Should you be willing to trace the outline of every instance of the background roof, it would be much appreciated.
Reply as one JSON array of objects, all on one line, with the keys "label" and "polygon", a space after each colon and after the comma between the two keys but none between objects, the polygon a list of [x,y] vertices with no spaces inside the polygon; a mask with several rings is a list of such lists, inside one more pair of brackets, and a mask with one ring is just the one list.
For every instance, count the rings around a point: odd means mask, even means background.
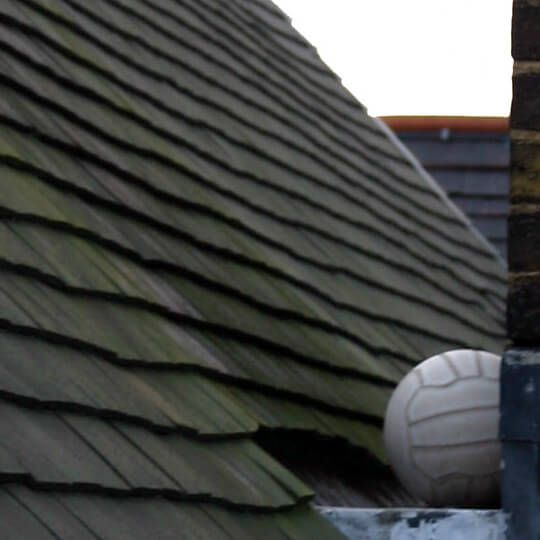
[{"label": "background roof", "polygon": [[470,117],[403,117],[384,117],[383,121],[397,132],[400,139],[414,154],[447,193],[452,201],[465,213],[482,233],[497,249],[505,260],[507,255],[507,220],[509,201],[510,167],[510,151],[509,118]]}]

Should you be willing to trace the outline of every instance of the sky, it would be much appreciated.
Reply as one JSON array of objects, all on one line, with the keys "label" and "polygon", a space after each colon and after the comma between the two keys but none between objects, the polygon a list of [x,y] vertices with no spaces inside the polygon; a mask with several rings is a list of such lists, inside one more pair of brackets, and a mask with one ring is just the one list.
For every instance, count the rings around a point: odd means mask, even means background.
[{"label": "sky", "polygon": [[329,67],[341,78],[343,83],[368,109],[371,115],[448,115],[471,116],[507,116],[510,110],[512,61],[510,52],[512,0],[273,0],[292,20],[293,24],[317,49],[319,54]]}]

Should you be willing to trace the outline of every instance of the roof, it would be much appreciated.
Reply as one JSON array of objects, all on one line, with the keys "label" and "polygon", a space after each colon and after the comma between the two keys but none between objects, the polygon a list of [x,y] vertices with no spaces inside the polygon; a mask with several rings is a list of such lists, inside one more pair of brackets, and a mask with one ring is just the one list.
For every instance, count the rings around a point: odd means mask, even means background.
[{"label": "roof", "polygon": [[406,117],[383,117],[384,122],[397,132],[400,138],[415,155],[426,169],[446,191],[450,198],[471,220],[480,231],[497,249],[505,260],[507,252],[507,220],[509,201],[510,163],[509,118],[485,117]]},{"label": "roof", "polygon": [[503,349],[505,274],[493,253],[443,195],[437,191],[332,74],[276,7],[264,0],[6,0],[0,3],[0,236],[1,254],[0,405],[1,538],[200,538],[331,539],[341,537],[309,506],[313,491],[263,449],[257,438],[292,433],[343,442],[384,462],[380,431],[385,405],[396,382],[421,359],[454,347],[475,347],[497,352]]}]

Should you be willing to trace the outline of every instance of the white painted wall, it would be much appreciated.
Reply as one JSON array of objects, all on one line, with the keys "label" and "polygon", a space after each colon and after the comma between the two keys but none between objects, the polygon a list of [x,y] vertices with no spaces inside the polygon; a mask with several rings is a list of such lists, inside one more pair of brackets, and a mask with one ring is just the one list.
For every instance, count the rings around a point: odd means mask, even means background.
[{"label": "white painted wall", "polygon": [[505,540],[506,520],[502,511],[456,510],[374,509],[327,508],[318,509],[327,518],[351,540]]}]

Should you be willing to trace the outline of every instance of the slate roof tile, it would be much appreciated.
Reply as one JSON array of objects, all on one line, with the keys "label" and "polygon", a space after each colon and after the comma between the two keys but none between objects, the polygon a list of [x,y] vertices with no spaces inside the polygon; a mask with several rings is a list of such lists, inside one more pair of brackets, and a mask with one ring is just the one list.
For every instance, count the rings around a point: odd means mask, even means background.
[{"label": "slate roof tile", "polygon": [[22,482],[35,482],[45,487],[69,487],[101,492],[121,492],[156,493],[174,498],[200,500],[241,507],[286,508],[311,496],[311,492],[299,481],[249,440],[202,442],[176,434],[158,435],[146,429],[116,421],[108,421],[78,414],[36,410],[0,401],[0,408],[6,419],[0,429],[3,438],[2,453],[3,473],[12,479],[19,477]]},{"label": "slate roof tile", "polygon": [[500,353],[504,344],[505,272],[490,251],[347,92],[275,6],[259,0],[174,0],[152,1],[7,0],[0,5],[0,303],[0,433],[0,506],[10,512],[5,538],[24,521],[26,538],[129,538],[296,539],[341,537],[306,504],[313,493],[259,446],[258,437],[295,433],[344,442],[360,456],[365,449],[384,464],[381,429],[385,406],[394,385],[415,363],[432,354],[455,347],[476,347]]},{"label": "slate roof tile", "polygon": [[0,506],[13,511],[7,514],[3,524],[6,534],[4,538],[21,538],[13,535],[13,530],[19,536],[23,530],[27,538],[48,538],[47,533],[53,538],[86,538],[85,533],[90,532],[92,538],[108,540],[123,540],[128,539],[145,540],[150,537],[166,540],[170,538],[228,540],[235,538],[242,540],[251,540],[263,533],[268,540],[307,540],[317,535],[324,538],[343,539],[341,535],[335,531],[325,519],[306,509],[298,509],[282,514],[252,514],[245,512],[235,512],[202,503],[182,504],[154,496],[151,506],[144,497],[127,497],[123,498],[103,495],[78,493],[53,493],[29,490],[23,486],[6,485],[0,494]]}]

